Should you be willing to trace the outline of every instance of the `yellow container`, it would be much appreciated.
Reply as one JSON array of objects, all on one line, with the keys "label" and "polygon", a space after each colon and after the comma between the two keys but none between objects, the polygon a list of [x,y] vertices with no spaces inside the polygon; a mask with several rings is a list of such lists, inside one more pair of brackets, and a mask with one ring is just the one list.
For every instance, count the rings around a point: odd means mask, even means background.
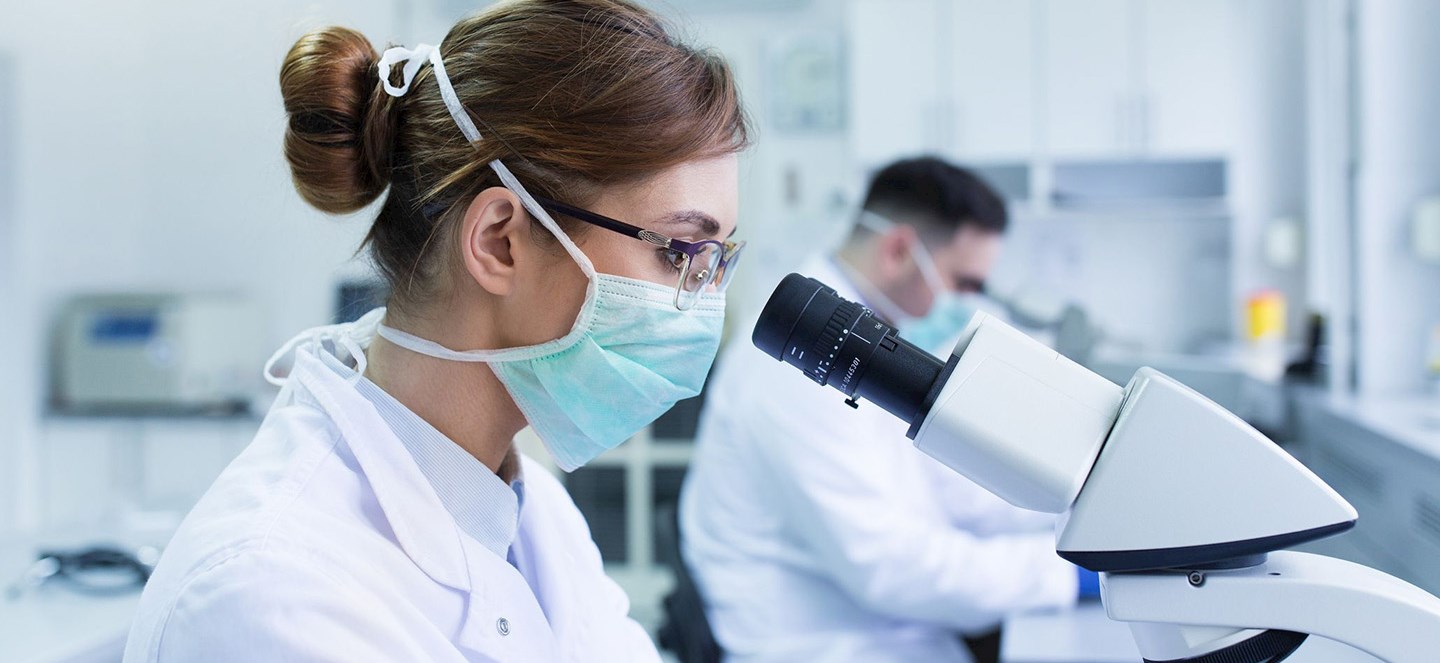
[{"label": "yellow container", "polygon": [[1274,290],[1263,290],[1255,293],[1248,298],[1246,306],[1246,336],[1249,341],[1256,341],[1271,339],[1283,339],[1285,334],[1285,299],[1283,294]]}]

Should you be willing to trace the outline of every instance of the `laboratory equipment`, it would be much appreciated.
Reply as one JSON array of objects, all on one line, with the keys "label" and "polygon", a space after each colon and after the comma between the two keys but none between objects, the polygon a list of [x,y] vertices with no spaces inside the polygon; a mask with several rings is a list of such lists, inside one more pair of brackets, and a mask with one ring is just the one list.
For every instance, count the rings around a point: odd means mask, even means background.
[{"label": "laboratory equipment", "polygon": [[1245,330],[1246,346],[1245,360],[1248,372],[1256,378],[1269,381],[1276,381],[1283,376],[1287,360],[1286,353],[1286,304],[1284,294],[1275,289],[1263,289],[1249,295],[1245,304]]},{"label": "laboratory equipment", "polygon": [[1430,336],[1428,358],[1426,363],[1433,395],[1440,399],[1440,323],[1432,329]]},{"label": "laboratory equipment", "polygon": [[254,305],[243,297],[222,295],[112,294],[75,297],[64,309],[55,332],[52,362],[53,404],[56,410],[69,413],[150,413],[243,412],[261,385],[259,369],[264,359],[262,319]]},{"label": "laboratory equipment", "polygon": [[14,600],[27,591],[45,584],[60,583],[80,593],[103,595],[133,592],[138,592],[149,578],[158,554],[152,547],[133,552],[116,547],[103,545],[71,550],[43,550],[37,553],[36,560],[26,571],[23,577],[7,589],[7,599]]},{"label": "laboratory equipment", "polygon": [[949,359],[943,362],[905,341],[865,307],[841,298],[821,282],[792,273],[776,288],[751,336],[761,351],[844,393],[853,408],[864,398],[908,423],[916,447],[1016,506],[1062,515],[1056,551],[1068,560],[1102,574],[1102,598],[1110,618],[1129,623],[1141,653],[1149,661],[1259,663],[1284,659],[1311,634],[1346,643],[1393,663],[1431,660],[1440,648],[1440,599],[1382,572],[1340,560],[1282,549],[1348,530],[1358,518],[1354,509],[1320,479],[1253,428],[1196,392],[1157,371],[1142,367],[1123,389],[982,312],[971,319]]},{"label": "laboratory equipment", "polygon": [[1440,264],[1440,196],[1434,196],[1426,199],[1417,204],[1412,225],[1412,242],[1415,253],[1420,259],[1433,264]]}]

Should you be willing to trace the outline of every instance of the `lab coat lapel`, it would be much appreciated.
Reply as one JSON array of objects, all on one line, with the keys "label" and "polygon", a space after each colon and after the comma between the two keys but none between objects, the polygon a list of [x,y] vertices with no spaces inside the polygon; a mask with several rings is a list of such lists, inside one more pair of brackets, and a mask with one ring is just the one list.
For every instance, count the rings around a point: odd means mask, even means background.
[{"label": "lab coat lapel", "polygon": [[424,573],[439,583],[470,594],[463,626],[455,638],[456,646],[498,661],[556,661],[554,633],[524,578],[510,564],[461,531],[398,438],[375,410],[373,405],[322,360],[308,353],[298,353],[292,376],[311,392],[336,424],[366,476],[401,548]]},{"label": "lab coat lapel", "polygon": [[[581,593],[588,590],[580,584],[587,578],[576,572],[578,565],[574,543],[566,539],[557,522],[547,514],[522,507],[520,531],[513,549],[517,564],[533,582],[533,591],[541,606],[554,633],[563,641],[577,641],[585,635],[584,616],[587,603]],[[527,471],[545,471],[532,465]]]},{"label": "lab coat lapel", "polygon": [[437,582],[462,591],[471,591],[473,585],[458,527],[445,509],[406,449],[368,401],[316,355],[308,352],[297,352],[291,379],[297,379],[316,399],[335,423],[366,476],[400,546],[422,571]]},{"label": "lab coat lapel", "polygon": [[536,601],[524,577],[505,560],[495,555],[476,540],[466,536],[461,540],[470,564],[470,575],[478,579],[467,608],[466,625],[456,642],[463,649],[480,652],[500,661],[560,661],[555,649],[557,641],[546,614]]}]

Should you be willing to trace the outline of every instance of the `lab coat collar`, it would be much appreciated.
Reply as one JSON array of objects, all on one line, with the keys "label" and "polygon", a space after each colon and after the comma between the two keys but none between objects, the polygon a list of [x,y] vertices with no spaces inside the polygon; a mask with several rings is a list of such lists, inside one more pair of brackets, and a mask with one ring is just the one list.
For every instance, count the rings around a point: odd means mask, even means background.
[{"label": "lab coat collar", "polygon": [[290,380],[311,394],[333,422],[362,469],[401,548],[422,571],[437,582],[467,592],[473,591],[474,587],[460,529],[449,514],[405,447],[367,399],[358,393],[352,381],[355,371],[326,350],[323,342],[297,345]]},{"label": "lab coat collar", "polygon": [[500,558],[506,557],[517,533],[519,512],[523,499],[523,480],[518,456],[513,453],[502,460],[501,471],[514,479],[509,483],[368,378],[355,381],[357,391],[370,403],[407,450],[443,505],[462,531],[478,541]]},{"label": "lab coat collar", "polygon": [[870,306],[870,302],[863,295],[849,271],[840,265],[838,256],[830,255],[812,257],[805,264],[803,273],[812,277],[833,288],[838,296]]}]

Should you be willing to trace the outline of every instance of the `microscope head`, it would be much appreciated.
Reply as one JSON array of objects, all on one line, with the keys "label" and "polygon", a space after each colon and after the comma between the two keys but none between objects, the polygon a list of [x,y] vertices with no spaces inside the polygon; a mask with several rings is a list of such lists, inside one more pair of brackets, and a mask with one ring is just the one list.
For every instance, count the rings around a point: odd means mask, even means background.
[{"label": "microscope head", "polygon": [[1016,506],[1064,515],[1057,546],[1060,556],[1096,572],[1254,564],[1270,552],[1349,529],[1357,519],[1354,509],[1320,479],[1245,422],[1194,391],[1154,370],[1142,368],[1124,390],[984,312],[972,316],[950,358],[942,362],[898,337],[895,330],[863,306],[843,299],[819,281],[794,274],[782,281],[762,313],[752,338],[757,347],[776,359],[795,366],[815,382],[841,390],[856,406],[863,397],[910,424],[909,434],[918,449]]},{"label": "microscope head", "polygon": [[1064,517],[1056,546],[1061,557],[1096,571],[1247,566],[1263,560],[1264,554],[1349,530],[1358,517],[1351,505],[1298,461],[1251,426],[1198,393],[1153,369],[1141,368],[1129,382],[1119,415],[1074,505]]}]

